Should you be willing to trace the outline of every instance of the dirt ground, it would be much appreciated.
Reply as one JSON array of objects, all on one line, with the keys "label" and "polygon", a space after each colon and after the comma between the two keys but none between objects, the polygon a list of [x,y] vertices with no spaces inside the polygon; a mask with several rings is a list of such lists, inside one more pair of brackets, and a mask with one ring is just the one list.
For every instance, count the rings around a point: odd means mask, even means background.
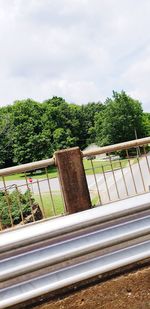
[{"label": "dirt ground", "polygon": [[137,271],[122,275],[104,282],[92,285],[88,287],[80,289],[79,291],[75,291],[69,295],[60,297],[56,300],[50,301],[44,304],[39,305],[34,307],[34,309],[97,309],[124,309],[122,308],[131,309],[150,309],[150,267],[146,267]]}]

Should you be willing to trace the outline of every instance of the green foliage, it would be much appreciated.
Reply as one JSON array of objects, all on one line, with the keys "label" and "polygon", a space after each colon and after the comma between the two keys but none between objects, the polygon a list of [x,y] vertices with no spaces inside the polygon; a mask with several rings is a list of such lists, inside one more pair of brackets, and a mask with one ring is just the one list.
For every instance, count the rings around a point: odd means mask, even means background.
[{"label": "green foliage", "polygon": [[2,108],[0,110],[0,168],[5,167],[12,165],[13,159],[12,141],[13,133],[13,122],[12,115],[9,110],[10,109]]},{"label": "green foliage", "polygon": [[96,142],[100,145],[107,145],[134,139],[136,133],[138,138],[150,135],[150,113],[143,113],[141,105],[137,100],[134,100],[122,91],[121,93],[113,92],[113,97],[106,100],[105,104],[92,102],[85,105],[68,104],[63,98],[58,97],[54,97],[41,103],[35,101],[31,99],[16,101],[13,105],[0,108],[0,168],[50,158],[56,150],[70,147],[79,146],[82,150],[88,145]]},{"label": "green foliage", "polygon": [[53,145],[53,151],[57,150],[58,149],[76,146],[78,143],[79,137],[78,139],[78,134],[80,126],[78,118],[78,109],[81,108],[77,106],[72,104],[68,104],[66,101],[61,98],[54,97],[53,99],[44,102],[44,106],[45,110],[43,117],[44,121],[43,124],[44,126],[49,132],[51,140],[51,144]]},{"label": "green foliage", "polygon": [[143,124],[145,135],[146,136],[150,136],[150,113],[143,113]]},{"label": "green foliage", "polygon": [[70,148],[68,147],[73,147],[76,143],[76,137],[72,137],[71,130],[69,129],[58,128],[54,131],[53,135],[54,145],[55,149],[63,149],[67,147]]},{"label": "green foliage", "polygon": [[21,211],[24,218],[31,214],[31,203],[30,205],[31,202],[33,207],[34,203],[34,199],[31,197],[31,193],[27,190],[23,195],[22,193],[17,191],[18,190],[14,190],[13,192],[5,194],[5,192],[0,191],[0,221],[2,226],[5,227],[10,227],[11,225],[11,219],[12,217],[13,224],[17,224],[21,222],[22,220],[21,215]]},{"label": "green foliage", "polygon": [[81,149],[82,149],[89,145],[90,144],[95,142],[96,136],[95,123],[95,119],[96,115],[100,115],[104,109],[105,108],[103,104],[101,102],[97,102],[97,103],[92,102],[85,105],[82,105],[81,108],[79,117],[80,121],[80,139],[79,137],[80,143],[79,145]]},{"label": "green foliage", "polygon": [[53,151],[49,135],[49,132],[46,131],[43,125],[42,117],[43,115],[43,106],[40,104],[29,99],[28,100],[15,102],[13,109],[14,131],[13,141],[14,141],[13,147],[14,151],[14,161],[17,163],[25,163],[43,159],[47,158],[51,156]]},{"label": "green foliage", "polygon": [[123,91],[121,93],[113,92],[113,99],[107,99],[105,104],[105,108],[103,112],[97,115],[96,123],[95,127],[96,131],[97,140],[100,145],[104,145],[113,144],[130,140],[135,139],[137,133],[138,138],[144,136],[144,131],[142,119],[142,115],[143,113],[140,101],[135,100],[130,97]]}]

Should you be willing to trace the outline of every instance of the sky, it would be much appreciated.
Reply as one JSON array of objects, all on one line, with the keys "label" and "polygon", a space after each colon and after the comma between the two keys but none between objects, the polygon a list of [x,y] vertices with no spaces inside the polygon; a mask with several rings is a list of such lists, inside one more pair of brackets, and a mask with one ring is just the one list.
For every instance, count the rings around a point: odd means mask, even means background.
[{"label": "sky", "polygon": [[11,104],[16,100],[31,98],[40,102],[54,96],[60,96],[64,98],[69,102],[79,104],[84,104],[90,102],[105,101],[107,97],[112,97],[112,90],[119,91],[123,90],[128,94],[142,102],[143,110],[150,112],[150,0],[115,0],[0,0],[0,106]]}]

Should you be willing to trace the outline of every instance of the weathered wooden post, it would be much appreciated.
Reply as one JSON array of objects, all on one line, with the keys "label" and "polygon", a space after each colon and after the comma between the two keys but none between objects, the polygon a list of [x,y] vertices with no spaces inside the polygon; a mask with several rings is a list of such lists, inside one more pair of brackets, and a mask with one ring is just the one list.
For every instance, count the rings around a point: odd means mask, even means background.
[{"label": "weathered wooden post", "polygon": [[56,165],[57,165],[59,173],[59,177],[61,185],[67,212],[70,214],[89,209],[91,208],[91,203],[90,196],[88,188],[84,169],[83,164],[80,148],[78,147],[62,150],[55,152]]}]

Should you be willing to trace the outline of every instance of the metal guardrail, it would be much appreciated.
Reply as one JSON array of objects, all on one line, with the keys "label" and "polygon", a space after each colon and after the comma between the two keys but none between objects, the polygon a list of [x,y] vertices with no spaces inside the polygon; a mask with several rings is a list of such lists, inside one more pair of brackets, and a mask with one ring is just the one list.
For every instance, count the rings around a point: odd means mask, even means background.
[{"label": "metal guardrail", "polygon": [[23,254],[17,256],[12,258],[8,258],[5,260],[0,262],[0,281],[8,280],[14,277],[40,269],[43,267],[46,267],[81,255],[90,253],[90,252],[118,244],[122,242],[146,235],[150,233],[150,216],[146,216],[141,219],[136,219],[126,223],[119,224],[114,227],[110,227],[106,229],[90,233],[67,240],[61,243],[39,249]]},{"label": "metal guardrail", "polygon": [[150,137],[145,138],[141,139],[104,147],[95,150],[85,151],[82,152],[83,160],[85,167],[85,172],[87,176],[88,185],[91,197],[92,204],[98,205],[102,205],[110,202],[127,198],[136,195],[145,193],[150,191],[150,148],[146,145],[150,144]]},{"label": "metal guardrail", "polygon": [[8,306],[16,305],[16,304],[24,302],[30,299],[34,300],[33,299],[41,295],[52,292],[54,291],[79,282],[93,277],[116,269],[130,264],[132,263],[136,263],[141,260],[146,259],[150,257],[150,240],[133,246],[128,247],[124,249],[116,251],[98,258],[92,259],[86,262],[80,263],[72,267],[65,268],[60,270],[32,280],[27,281],[9,288],[6,288],[0,291],[0,298],[1,300],[0,305],[0,309],[8,308]]},{"label": "metal guardrail", "polygon": [[124,217],[135,213],[139,213],[150,208],[150,193],[134,197],[127,200],[127,202],[124,200],[117,202],[104,206],[91,209],[83,212],[81,217],[81,213],[76,213],[69,216],[62,217],[52,220],[46,220],[41,222],[37,222],[33,224],[23,226],[22,228],[17,228],[12,230],[8,230],[0,233],[0,253],[6,252],[12,250],[23,247],[30,244],[31,245],[54,237],[58,237],[65,234],[74,232],[80,229],[86,228],[92,225],[95,225],[119,218],[120,217]]},{"label": "metal guardrail", "polygon": [[[24,249],[25,253],[15,254],[11,257],[12,241],[15,230],[2,233],[0,236],[2,252],[6,249],[6,244],[9,251],[9,257],[1,259],[0,266],[1,281],[4,285],[7,284],[0,292],[0,308],[3,309],[33,299],[39,296],[96,276],[145,259],[150,258],[150,241],[145,239],[141,241],[141,236],[150,236],[150,216],[148,212],[145,216],[143,212],[144,208],[148,210],[150,205],[149,194],[141,196],[135,197],[128,200],[129,204],[124,201],[119,201],[114,203],[114,207],[105,206],[93,209],[83,212],[83,217],[78,225],[77,220],[79,214],[74,214],[67,217],[54,219],[55,223],[49,230],[51,230],[51,239],[57,235],[61,235],[62,231],[66,234],[70,230],[74,231],[82,228],[82,233],[77,236],[70,235],[68,240],[61,241],[55,237],[52,245],[41,249],[28,249],[28,245],[31,244],[31,240],[25,235],[25,231],[29,228],[24,226],[20,231],[24,230]],[[87,227],[87,219],[89,217],[88,224],[94,227],[96,222],[100,222],[109,217],[111,221],[115,218],[121,218],[126,213],[127,215],[139,212],[139,217],[132,220],[127,216],[125,222],[120,224],[115,224],[109,227],[99,227],[99,230],[93,232],[83,229],[84,226]],[[34,233],[34,239],[39,242],[41,238],[39,231],[40,225],[42,232],[44,222],[33,224],[32,226],[33,232],[37,224],[38,226]],[[75,258],[82,255],[83,259],[81,262],[74,260],[71,265],[66,264],[62,269],[62,263],[58,268],[58,263],[71,258]],[[21,275],[30,272],[30,276],[36,270],[41,270],[42,267],[46,269],[45,274],[41,275],[37,273],[29,279],[26,279]],[[57,267],[47,272],[47,266],[52,264]],[[93,251],[96,255],[94,258],[88,257],[87,253]],[[17,276],[22,279],[17,283],[8,279],[13,278],[16,280]],[[117,251],[114,246],[116,243],[121,245]],[[56,231],[56,226],[61,225],[61,231]],[[129,244],[130,239],[137,241],[135,243]],[[96,250],[105,248],[109,251],[99,251]],[[46,238],[46,228],[44,228],[44,234]],[[3,241],[6,236],[6,243]],[[126,245],[123,244],[126,240]],[[99,218],[97,216],[99,211]],[[8,244],[8,238],[10,239]]]}]

